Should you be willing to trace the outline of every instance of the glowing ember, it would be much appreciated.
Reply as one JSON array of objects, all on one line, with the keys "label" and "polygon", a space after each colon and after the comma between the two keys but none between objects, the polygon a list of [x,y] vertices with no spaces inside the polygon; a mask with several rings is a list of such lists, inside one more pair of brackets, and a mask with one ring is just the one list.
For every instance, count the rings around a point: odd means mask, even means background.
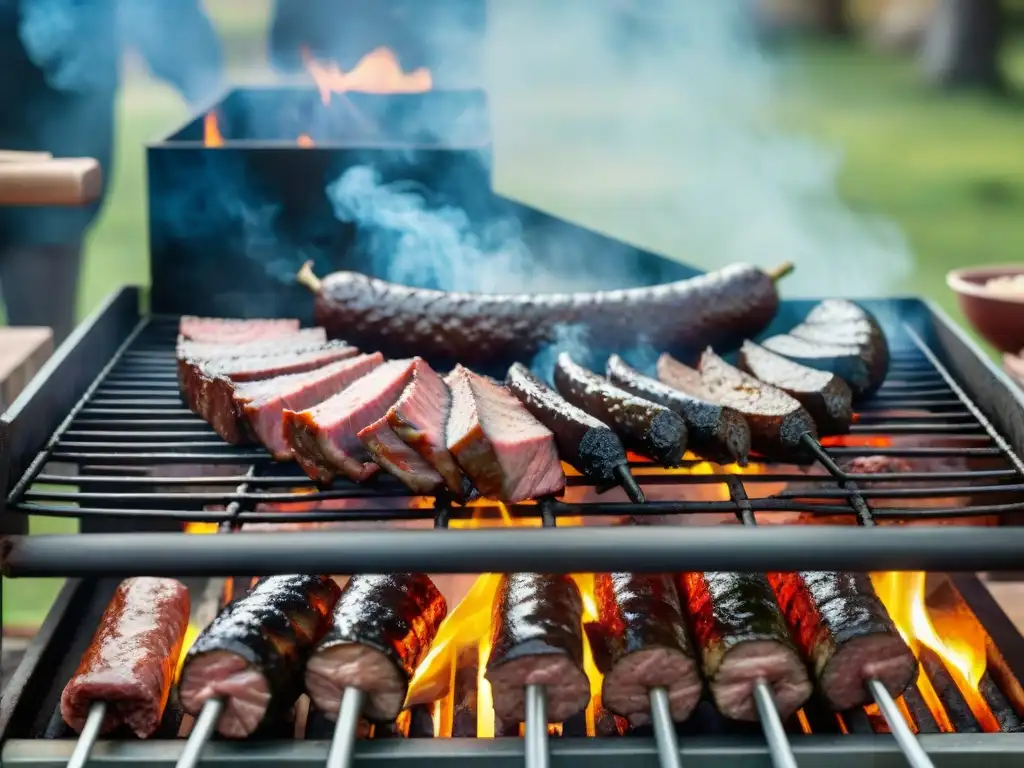
[{"label": "glowing ember", "polygon": [[313,147],[314,143],[313,139],[307,134],[302,134],[298,136],[297,141],[298,146],[305,148]]},{"label": "glowing ember", "polygon": [[404,72],[394,53],[385,46],[366,54],[348,74],[332,62],[320,62],[313,58],[307,48],[302,51],[306,66],[320,93],[322,102],[328,105],[334,93],[359,92],[382,94],[405,93],[420,93],[430,91],[433,86],[431,73],[425,68],[420,68],[408,73]]},{"label": "glowing ember", "polygon": [[205,147],[220,147],[224,145],[224,140],[219,128],[218,121],[216,114],[211,111],[206,114],[204,118],[204,138],[203,142]]}]

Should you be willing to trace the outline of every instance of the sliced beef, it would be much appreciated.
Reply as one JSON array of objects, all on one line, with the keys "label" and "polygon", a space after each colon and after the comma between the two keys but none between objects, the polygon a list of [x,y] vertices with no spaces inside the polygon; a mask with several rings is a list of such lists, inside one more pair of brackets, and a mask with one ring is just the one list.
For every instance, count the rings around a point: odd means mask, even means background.
[{"label": "sliced beef", "polygon": [[182,316],[179,322],[179,334],[186,339],[205,342],[216,342],[239,343],[287,335],[298,330],[300,324],[297,319],[237,319],[209,318],[190,316]]},{"label": "sliced beef", "polygon": [[292,450],[285,439],[283,423],[283,410],[301,411],[312,407],[339,393],[351,384],[383,363],[383,356],[379,353],[355,356],[305,373],[294,374],[261,381],[238,384],[234,388],[235,407],[241,412],[252,434],[279,461],[292,459]]},{"label": "sliced beef", "polygon": [[451,392],[441,376],[424,361],[417,359],[411,381],[396,403],[387,411],[386,418],[388,424],[398,438],[411,448],[442,477],[449,491],[457,500],[464,501],[471,497],[474,491],[470,482],[464,474],[446,444],[446,427],[451,410],[452,402]]},{"label": "sliced beef", "polygon": [[814,420],[821,434],[826,435],[847,433],[853,420],[852,392],[846,383],[834,374],[801,365],[745,340],[739,353],[739,365],[741,369],[764,383],[778,388],[802,404]]},{"label": "sliced beef", "polygon": [[284,410],[285,435],[297,461],[310,478],[324,485],[331,483],[339,473],[359,482],[367,479],[378,469],[357,435],[360,431],[382,417],[398,398],[410,380],[415,364],[415,359],[388,361],[355,382],[342,392],[312,408],[297,412],[288,409]]},{"label": "sliced beef", "polygon": [[341,342],[329,342],[303,352],[291,352],[260,356],[214,360],[198,364],[194,375],[188,384],[189,402],[195,412],[212,426],[225,441],[234,444],[242,444],[252,441],[252,435],[248,432],[244,418],[234,404],[234,388],[237,383],[263,380],[285,375],[307,372],[359,354],[357,349]]},{"label": "sliced beef", "polygon": [[447,428],[447,446],[480,494],[508,502],[516,502],[558,493],[565,487],[565,478],[557,452],[553,433],[528,412],[515,396],[504,387],[459,365],[453,370],[446,380],[452,392],[452,409]]},{"label": "sliced beef", "polygon": [[810,341],[791,335],[777,335],[767,339],[762,343],[763,347],[802,365],[834,374],[846,382],[856,397],[865,397],[876,391],[887,375],[887,360],[879,360],[863,347],[826,341]]},{"label": "sliced beef", "polygon": [[415,494],[434,494],[444,486],[444,479],[434,468],[411,447],[404,442],[391,426],[386,415],[359,431],[357,436],[368,452],[373,462],[398,479]]},{"label": "sliced beef", "polygon": [[235,357],[284,351],[314,343],[321,343],[327,341],[325,329],[318,327],[301,329],[284,335],[241,343],[232,341],[224,342],[215,342],[195,341],[179,336],[176,346],[176,356],[179,360],[207,360],[222,357]]}]

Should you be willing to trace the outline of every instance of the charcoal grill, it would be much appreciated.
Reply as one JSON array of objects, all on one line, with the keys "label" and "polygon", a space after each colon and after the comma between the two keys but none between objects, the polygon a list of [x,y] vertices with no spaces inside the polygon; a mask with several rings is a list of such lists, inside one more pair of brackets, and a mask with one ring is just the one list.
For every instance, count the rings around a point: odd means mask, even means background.
[{"label": "charcoal grill", "polygon": [[[302,570],[339,573],[421,570],[440,573],[528,570],[557,572],[703,570],[934,570],[932,596],[965,609],[980,622],[988,638],[988,672],[981,689],[1003,732],[983,734],[940,658],[923,658],[925,672],[957,733],[943,733],[915,688],[904,699],[921,744],[937,766],[962,766],[979,759],[1010,766],[1022,749],[1024,641],[971,571],[1019,568],[1024,532],[1017,524],[1024,505],[1024,405],[1011,385],[935,307],[915,299],[865,302],[885,321],[894,356],[888,379],[845,440],[806,443],[808,465],[753,464],[744,475],[694,461],[682,472],[662,471],[636,460],[632,467],[651,502],[640,511],[617,489],[601,494],[574,476],[564,497],[508,507],[513,519],[533,521],[529,527],[454,531],[466,517],[497,514],[497,508],[453,506],[434,498],[414,497],[387,476],[364,488],[342,483],[319,492],[292,467],[271,463],[262,451],[226,446],[177,400],[173,353],[177,316],[141,314],[139,289],[125,287],[79,328],[0,422],[7,503],[3,517],[3,565],[7,576],[69,576],[59,598],[5,693],[0,711],[4,765],[64,766],[74,745],[56,703],[120,577],[140,573],[186,576],[194,595],[210,589],[217,578]],[[842,723],[816,705],[806,708],[805,719],[784,724],[800,764],[898,766],[906,763],[896,743],[866,710],[842,714]],[[412,733],[359,743],[357,764],[522,765],[523,739],[430,738]],[[756,729],[723,721],[703,704],[694,720],[678,729],[684,765],[765,765],[769,750]],[[204,752],[204,764],[323,766],[330,733],[310,718],[303,739],[282,731],[252,745],[213,741]],[[580,738],[579,724],[566,723],[561,738],[550,738],[551,765],[657,765],[657,747],[648,730],[610,739]],[[172,766],[182,751],[181,713],[172,706],[154,740],[102,740],[93,751],[91,766]],[[75,518],[86,535],[25,537],[27,514]],[[849,460],[867,454],[914,462],[911,470],[875,475],[844,471]],[[339,529],[270,535],[244,530],[249,524],[323,522]],[[798,323],[813,303],[785,301],[771,332]],[[215,524],[218,535],[194,536],[182,532],[189,523]],[[654,525],[620,528],[610,524],[640,512]],[[298,502],[302,506],[285,512],[272,505]]]}]

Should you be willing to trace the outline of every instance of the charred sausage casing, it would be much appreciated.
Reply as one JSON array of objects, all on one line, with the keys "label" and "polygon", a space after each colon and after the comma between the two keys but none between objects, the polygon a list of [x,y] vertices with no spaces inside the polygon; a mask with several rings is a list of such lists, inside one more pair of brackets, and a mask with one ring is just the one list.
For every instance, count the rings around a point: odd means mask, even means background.
[{"label": "charred sausage casing", "polygon": [[655,347],[696,349],[708,345],[727,345],[761,332],[774,317],[780,300],[772,277],[754,266],[739,264],[682,281],[649,287],[571,294],[484,294],[451,292],[413,288],[351,272],[336,272],[318,280],[306,266],[298,280],[315,293],[314,311],[317,324],[326,328],[330,337],[345,339],[392,356],[420,355],[432,360],[460,361],[468,365],[528,358],[554,339],[559,326],[579,324],[588,328],[593,338],[613,346],[634,345],[639,328]]},{"label": "charred sausage casing", "polygon": [[218,732],[229,738],[243,738],[253,733],[264,723],[293,706],[301,690],[303,668],[310,653],[329,628],[331,613],[340,593],[338,585],[328,576],[284,575],[261,578],[245,596],[225,607],[203,631],[187,654],[179,684],[179,699],[186,712],[197,716],[206,701],[213,698],[225,699],[225,708],[218,723]]},{"label": "charred sausage casing", "polygon": [[634,727],[650,723],[649,690],[658,687],[667,689],[673,720],[687,720],[700,699],[702,683],[686,631],[678,594],[670,576],[622,573],[595,575],[595,594],[599,621],[606,634],[605,644],[609,651],[602,689],[602,703],[613,713],[627,718]]},{"label": "charred sausage casing", "polygon": [[190,601],[187,588],[175,579],[138,577],[125,580],[118,586],[77,669],[63,691],[61,699],[61,714],[66,723],[79,733],[83,729],[92,703],[102,702],[108,706],[102,730],[105,734],[125,724],[140,738],[150,737],[159,726],[173,680],[190,614]]},{"label": "charred sausage casing", "polygon": [[570,576],[527,573],[504,575],[500,581],[492,621],[492,645],[486,668],[486,678],[491,682],[495,717],[500,725],[514,725],[525,720],[525,688],[534,684],[544,687],[550,722],[559,722],[585,709],[590,699],[589,681],[583,669],[582,599],[577,586]]},{"label": "charred sausage casing", "polygon": [[335,719],[344,690],[352,686],[368,695],[362,712],[370,721],[392,722],[401,711],[409,683],[416,668],[426,655],[447,612],[446,600],[427,575],[406,573],[389,575],[356,575],[349,580],[334,609],[332,625],[308,661],[305,674],[306,691],[316,706],[331,720]]}]

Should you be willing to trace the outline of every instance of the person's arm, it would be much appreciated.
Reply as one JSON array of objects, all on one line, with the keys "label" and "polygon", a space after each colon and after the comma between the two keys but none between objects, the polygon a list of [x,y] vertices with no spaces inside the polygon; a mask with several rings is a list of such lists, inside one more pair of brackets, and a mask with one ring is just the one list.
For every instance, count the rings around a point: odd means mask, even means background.
[{"label": "person's arm", "polygon": [[222,90],[224,82],[222,44],[216,30],[203,9],[201,0],[120,0],[119,17],[123,44],[137,48],[155,76],[166,81],[174,87],[191,103],[210,99]]}]

